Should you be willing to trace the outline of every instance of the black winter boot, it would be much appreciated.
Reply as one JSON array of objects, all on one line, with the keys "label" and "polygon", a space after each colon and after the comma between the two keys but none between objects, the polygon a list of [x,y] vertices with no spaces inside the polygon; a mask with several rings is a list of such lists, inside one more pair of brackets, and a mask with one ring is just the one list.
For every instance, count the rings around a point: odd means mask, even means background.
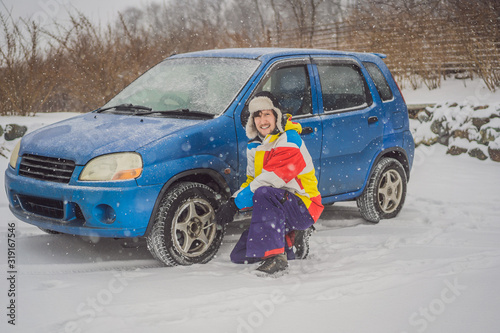
[{"label": "black winter boot", "polygon": [[305,230],[295,230],[295,241],[294,239],[295,255],[296,259],[306,259],[308,255],[309,251],[309,239],[312,233],[315,229],[314,226],[312,226]]},{"label": "black winter boot", "polygon": [[283,275],[287,273],[288,265],[287,257],[285,253],[265,259],[256,270],[256,275],[263,277],[267,276],[274,277],[278,277]]}]

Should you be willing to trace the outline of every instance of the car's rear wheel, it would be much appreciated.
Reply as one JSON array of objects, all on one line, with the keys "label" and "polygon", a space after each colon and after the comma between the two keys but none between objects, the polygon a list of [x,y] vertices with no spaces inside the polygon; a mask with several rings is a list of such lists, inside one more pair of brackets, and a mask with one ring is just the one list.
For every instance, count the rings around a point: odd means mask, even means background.
[{"label": "car's rear wheel", "polygon": [[214,257],[221,245],[224,234],[224,228],[218,227],[214,220],[215,211],[219,206],[216,194],[210,187],[199,183],[183,182],[172,187],[162,198],[154,220],[154,224],[147,238],[148,249],[154,257],[162,262],[167,266],[186,265],[197,263],[206,263]]},{"label": "car's rear wheel", "polygon": [[376,223],[383,219],[394,218],[400,211],[404,204],[407,188],[407,181],[406,174],[402,165],[398,160],[391,158],[384,158],[376,165],[368,184],[361,196],[357,198],[357,204],[361,214],[364,219],[370,222]]}]

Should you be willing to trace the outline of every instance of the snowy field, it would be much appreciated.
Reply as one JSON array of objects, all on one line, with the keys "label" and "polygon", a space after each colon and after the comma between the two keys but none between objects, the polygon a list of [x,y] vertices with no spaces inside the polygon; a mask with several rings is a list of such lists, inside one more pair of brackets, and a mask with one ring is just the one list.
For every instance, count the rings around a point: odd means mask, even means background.
[{"label": "snowy field", "polygon": [[[278,279],[258,278],[251,274],[255,265],[236,265],[229,262],[229,254],[244,226],[245,220],[231,225],[217,258],[205,265],[165,268],[153,260],[145,247],[126,247],[118,241],[45,234],[35,227],[16,220],[10,213],[4,191],[0,191],[0,264],[3,275],[0,285],[1,332],[131,332],[215,332],[351,332],[355,333],[470,332],[499,332],[500,286],[500,164],[490,160],[480,161],[465,155],[454,157],[445,154],[445,147],[436,145],[417,149],[405,206],[398,217],[373,225],[362,220],[354,203],[340,203],[327,207],[317,224],[311,242],[310,256],[307,260],[290,262],[290,274]],[[500,102],[500,92],[493,94],[483,90],[477,80],[462,89],[463,82],[451,82],[439,91],[404,91],[408,103],[422,103],[466,100],[482,103]],[[8,224],[16,224],[16,326],[9,325],[9,277],[7,263]],[[68,114],[52,114],[23,119],[0,118],[1,125],[26,122],[32,128],[61,119]],[[8,161],[0,156],[0,169],[5,171]]]}]

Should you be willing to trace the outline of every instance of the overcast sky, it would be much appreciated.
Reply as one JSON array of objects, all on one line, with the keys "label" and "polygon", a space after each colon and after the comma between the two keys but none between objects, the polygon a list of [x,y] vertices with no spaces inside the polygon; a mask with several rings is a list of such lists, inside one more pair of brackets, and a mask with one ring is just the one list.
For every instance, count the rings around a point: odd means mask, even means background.
[{"label": "overcast sky", "polygon": [[19,18],[30,18],[43,25],[48,23],[52,23],[54,19],[59,20],[64,20],[67,16],[68,10],[72,11],[76,8],[96,23],[98,22],[105,24],[116,19],[118,12],[132,6],[141,8],[146,4],[152,2],[164,2],[161,0],[0,0],[0,12],[5,14],[10,12],[15,20]]}]

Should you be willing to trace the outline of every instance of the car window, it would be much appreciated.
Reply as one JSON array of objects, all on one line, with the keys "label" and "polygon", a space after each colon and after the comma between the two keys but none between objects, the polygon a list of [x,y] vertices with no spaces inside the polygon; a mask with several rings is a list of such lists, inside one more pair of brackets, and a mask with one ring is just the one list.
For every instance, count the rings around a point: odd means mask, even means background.
[{"label": "car window", "polygon": [[280,104],[283,114],[288,113],[295,116],[312,114],[312,103],[310,82],[307,67],[304,65],[281,67],[272,71],[270,74],[265,77],[257,89],[255,93],[262,91],[269,91],[277,98]]},{"label": "car window", "polygon": [[380,96],[383,102],[393,100],[393,94],[385,77],[379,67],[375,63],[367,62],[363,62],[364,65],[373,81]]},{"label": "car window", "polygon": [[258,60],[244,59],[218,58],[203,58],[178,58],[168,59],[153,67],[123,90],[105,105],[104,108],[122,104],[129,104],[142,105],[150,108],[154,111],[182,109],[188,109],[192,111],[201,111],[216,115],[224,112],[260,64]]},{"label": "car window", "polygon": [[371,104],[372,100],[365,80],[359,68],[353,64],[331,63],[333,64],[318,64],[317,68],[319,73],[322,91],[323,105],[324,111],[333,111],[356,108],[365,107]]}]

